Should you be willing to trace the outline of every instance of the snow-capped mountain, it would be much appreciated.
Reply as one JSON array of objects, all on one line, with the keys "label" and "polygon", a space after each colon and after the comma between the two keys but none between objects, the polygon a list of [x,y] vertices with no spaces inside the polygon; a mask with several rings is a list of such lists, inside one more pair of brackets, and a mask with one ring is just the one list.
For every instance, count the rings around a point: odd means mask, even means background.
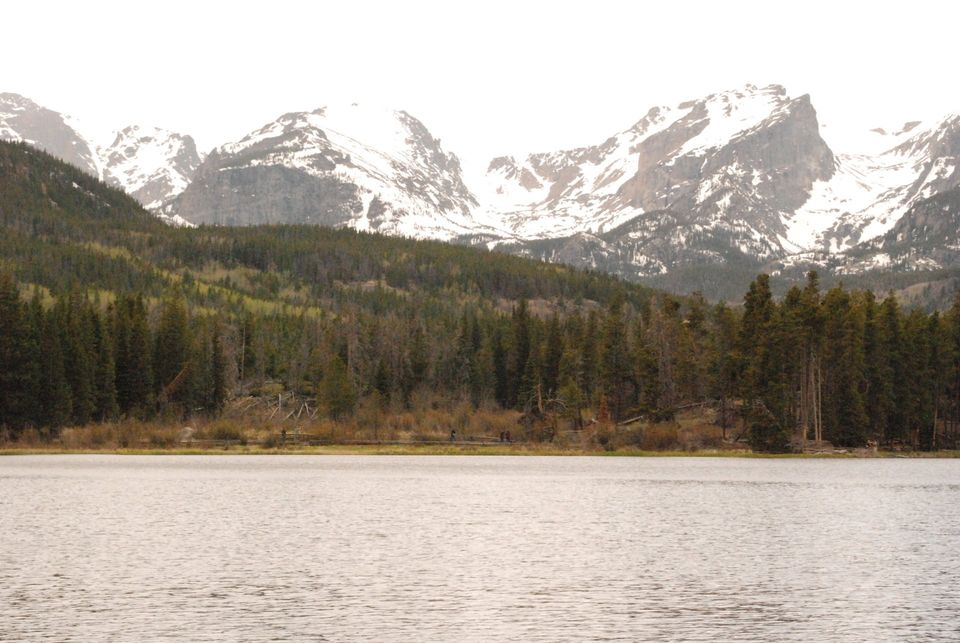
[{"label": "snow-capped mountain", "polygon": [[467,186],[457,156],[444,150],[423,124],[407,112],[352,104],[286,114],[201,158],[191,137],[153,128],[127,127],[101,149],[80,133],[75,121],[14,94],[0,94],[0,138],[21,139],[40,147],[125,190],[173,224],[307,223],[487,245],[501,250],[615,272],[634,280],[669,275],[717,276],[720,265],[746,275],[759,269],[796,270],[808,265],[845,273],[882,268],[945,267],[960,256],[951,226],[956,216],[956,198],[934,199],[960,187],[960,116],[854,132],[822,126],[809,95],[791,96],[782,86],[747,86],[674,105],[653,107],[638,122],[591,147],[492,159],[483,179]]},{"label": "snow-capped mountain", "polygon": [[95,146],[77,132],[71,123],[69,117],[41,106],[22,96],[11,93],[0,93],[0,139],[22,141],[39,148],[95,176],[100,176],[100,162]]},{"label": "snow-capped mountain", "polygon": [[[110,145],[98,147],[91,136],[82,133],[84,128],[73,118],[46,108],[16,94],[0,94],[0,139],[21,140],[44,150],[129,193],[150,209],[155,209],[181,192],[186,188],[201,160],[191,137],[156,128],[130,126],[118,132]],[[171,223],[182,225],[187,221],[165,217]]]},{"label": "snow-capped mountain", "polygon": [[818,248],[833,252],[846,250],[858,244],[884,235],[918,202],[960,184],[958,161],[960,157],[960,116],[951,116],[932,123],[910,122],[890,133],[881,128],[870,130],[866,136],[850,146],[851,150],[837,155],[836,171],[829,180],[816,183],[807,202],[787,219],[788,234],[798,250]]},{"label": "snow-capped mountain", "polygon": [[558,153],[531,155],[519,164],[511,159],[495,159],[488,174],[489,202],[519,238],[556,236],[543,233],[554,229],[573,234],[600,234],[609,239],[612,230],[617,230],[616,240],[626,244],[617,251],[628,254],[641,274],[661,274],[680,262],[724,261],[740,255],[762,260],[789,252],[784,219],[805,203],[814,183],[832,177],[835,163],[832,152],[820,136],[816,115],[807,95],[791,99],[779,85],[762,88],[748,86],[740,90],[721,93],[671,107],[654,107],[639,123],[593,147]]},{"label": "snow-capped mountain", "polygon": [[345,106],[328,106],[309,112],[288,113],[237,141],[216,148],[200,166],[191,185],[163,211],[169,214],[178,214],[197,224],[245,225],[268,223],[308,223],[355,228],[399,235],[448,239],[485,230],[472,214],[479,204],[463,182],[459,160],[445,151],[419,120],[404,112],[353,104]]},{"label": "snow-capped mountain", "polygon": [[960,154],[960,119],[954,116],[928,124],[910,123],[891,133],[876,129],[835,151],[828,145],[809,96],[791,98],[781,86],[747,87],[672,106],[654,107],[640,122],[593,147],[527,156],[522,160],[504,157],[491,161],[481,199],[494,219],[514,237],[499,244],[506,250],[608,270],[634,278],[660,274],[693,265],[761,263],[809,252],[839,253],[886,234],[919,201],[960,184],[957,159]]},{"label": "snow-capped mountain", "polygon": [[111,145],[99,150],[103,165],[103,180],[123,189],[150,209],[157,209],[164,203],[185,190],[201,162],[201,158],[191,137],[156,128],[130,126],[118,132]]}]

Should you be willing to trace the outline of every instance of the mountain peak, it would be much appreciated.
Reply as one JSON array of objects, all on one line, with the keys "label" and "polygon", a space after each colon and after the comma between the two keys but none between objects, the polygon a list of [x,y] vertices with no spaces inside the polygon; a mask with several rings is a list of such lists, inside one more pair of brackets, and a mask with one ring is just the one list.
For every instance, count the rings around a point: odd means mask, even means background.
[{"label": "mountain peak", "polygon": [[455,155],[446,152],[421,122],[406,112],[355,103],[347,105],[327,105],[310,111],[286,113],[235,142],[219,146],[198,171],[199,178],[168,210],[195,222],[241,225],[260,223],[298,222],[350,227],[408,236],[450,238],[475,232],[484,227],[471,217],[477,202],[463,182],[459,161]]},{"label": "mountain peak", "polygon": [[111,145],[99,151],[104,163],[104,179],[111,184],[122,188],[150,209],[156,209],[186,189],[201,160],[192,137],[175,133],[160,128],[137,125],[130,125],[119,131]]}]

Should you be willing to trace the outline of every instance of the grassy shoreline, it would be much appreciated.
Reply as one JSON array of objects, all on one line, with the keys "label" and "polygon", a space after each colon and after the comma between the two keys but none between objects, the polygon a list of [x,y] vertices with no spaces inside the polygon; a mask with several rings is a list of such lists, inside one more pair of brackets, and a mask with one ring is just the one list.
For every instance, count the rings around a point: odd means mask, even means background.
[{"label": "grassy shoreline", "polygon": [[550,445],[526,444],[482,446],[466,445],[411,444],[407,445],[333,445],[278,448],[267,448],[256,446],[232,446],[228,447],[79,449],[65,448],[58,446],[0,446],[0,456],[33,455],[288,455],[314,455],[318,456],[341,455],[478,456],[504,456],[681,457],[752,458],[771,459],[857,459],[880,458],[918,458],[929,459],[960,458],[960,451],[916,452],[902,452],[882,451],[866,456],[855,453],[802,453],[771,454],[740,450],[656,451],[626,448],[610,451],[599,449],[565,448]]}]

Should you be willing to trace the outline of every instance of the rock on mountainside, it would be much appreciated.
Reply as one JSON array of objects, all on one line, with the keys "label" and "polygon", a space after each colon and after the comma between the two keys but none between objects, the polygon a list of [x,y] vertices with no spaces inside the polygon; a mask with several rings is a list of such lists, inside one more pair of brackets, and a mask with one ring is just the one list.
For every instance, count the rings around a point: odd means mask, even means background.
[{"label": "rock on mountainside", "polygon": [[550,154],[531,154],[521,164],[512,159],[494,159],[488,173],[488,200],[518,238],[560,236],[551,233],[558,230],[570,235],[592,234],[617,245],[616,252],[627,256],[641,274],[660,274],[683,262],[723,261],[743,255],[761,260],[791,251],[784,219],[805,203],[815,182],[830,179],[835,171],[835,157],[819,134],[818,119],[807,95],[791,99],[779,85],[760,89],[750,85],[742,90],[720,93],[673,107],[656,107],[631,128],[594,147]]},{"label": "rock on mountainside", "polygon": [[10,93],[0,93],[0,139],[26,142],[47,152],[95,176],[100,176],[100,162],[94,146],[76,131],[64,115],[41,106],[22,96]]},{"label": "rock on mountainside", "polygon": [[120,131],[111,145],[100,151],[103,162],[103,177],[106,182],[123,189],[149,209],[157,209],[164,203],[185,190],[202,160],[192,138],[157,128],[130,126]]},{"label": "rock on mountainside", "polygon": [[950,214],[929,201],[960,186],[960,117],[865,131],[852,140],[821,125],[809,95],[791,97],[782,86],[748,86],[675,105],[655,107],[633,125],[595,146],[491,160],[484,180],[467,187],[457,157],[445,151],[422,123],[405,112],[351,105],[287,114],[201,159],[191,138],[155,129],[130,127],[120,132],[112,144],[98,151],[66,118],[13,94],[0,94],[0,137],[25,139],[124,189],[172,223],[247,225],[266,223],[308,223],[475,244],[564,263],[610,271],[632,279],[670,279],[670,288],[693,289],[724,271],[743,276],[760,269],[796,271],[808,264],[841,273],[947,265],[953,256]]},{"label": "rock on mountainside", "polygon": [[[111,145],[99,149],[91,139],[80,132],[76,123],[69,117],[41,106],[18,94],[0,94],[0,139],[25,141],[129,193],[148,208],[155,209],[184,190],[189,183],[201,159],[192,138],[161,129],[132,126],[119,131]],[[181,220],[166,218],[173,223],[187,223]]]},{"label": "rock on mountainside", "polygon": [[485,230],[472,214],[479,204],[463,182],[458,158],[445,152],[422,123],[407,113],[352,104],[344,107],[324,107],[311,112],[288,113],[235,142],[216,148],[198,169],[192,184],[163,211],[168,214],[179,214],[195,223],[242,225],[273,223],[308,223],[352,228],[406,236],[448,239]]},{"label": "rock on mountainside", "polygon": [[917,200],[887,233],[860,245],[848,252],[830,257],[824,262],[833,272],[846,273],[862,273],[878,269],[905,271],[921,269],[936,270],[960,265],[960,186]]},{"label": "rock on mountainside", "polygon": [[932,123],[910,122],[891,133],[879,128],[867,132],[846,151],[837,155],[837,168],[830,180],[817,182],[807,202],[786,220],[790,236],[797,249],[817,249],[835,253],[882,236],[894,226],[915,203],[960,184],[960,117],[951,116]]},{"label": "rock on mountainside", "polygon": [[812,253],[836,257],[830,262],[852,270],[866,265],[840,255],[881,238],[924,199],[960,185],[960,119],[956,116],[928,124],[910,123],[893,133],[876,129],[836,154],[821,135],[822,128],[808,96],[789,98],[782,86],[748,87],[671,107],[655,107],[638,123],[597,146],[547,154],[533,154],[520,161],[505,156],[494,160],[489,167],[483,200],[515,238],[498,242],[501,249],[582,266],[614,271],[629,278],[642,278],[697,266],[761,266],[775,260],[803,259]]}]

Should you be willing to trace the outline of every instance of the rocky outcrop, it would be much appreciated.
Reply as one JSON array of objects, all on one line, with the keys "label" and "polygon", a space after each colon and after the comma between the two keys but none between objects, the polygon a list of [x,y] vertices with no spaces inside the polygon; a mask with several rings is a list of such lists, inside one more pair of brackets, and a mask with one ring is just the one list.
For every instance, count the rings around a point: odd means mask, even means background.
[{"label": "rocky outcrop", "polygon": [[404,112],[373,109],[353,105],[285,115],[240,140],[216,149],[199,168],[195,178],[183,194],[163,209],[166,214],[178,214],[195,223],[231,225],[251,225],[265,223],[307,223],[354,228],[415,237],[452,238],[484,228],[471,216],[477,202],[463,182],[458,158],[445,152],[421,122]]},{"label": "rocky outcrop", "polygon": [[103,167],[103,177],[109,184],[122,188],[150,209],[156,209],[185,190],[191,181],[201,160],[194,141],[191,137],[156,128],[130,126],[118,132],[111,146],[100,150]]},{"label": "rocky outcrop", "polygon": [[43,107],[20,95],[11,93],[0,93],[0,139],[26,142],[47,152],[95,176],[100,176],[99,161],[94,146],[86,140],[71,126],[63,115]]}]

